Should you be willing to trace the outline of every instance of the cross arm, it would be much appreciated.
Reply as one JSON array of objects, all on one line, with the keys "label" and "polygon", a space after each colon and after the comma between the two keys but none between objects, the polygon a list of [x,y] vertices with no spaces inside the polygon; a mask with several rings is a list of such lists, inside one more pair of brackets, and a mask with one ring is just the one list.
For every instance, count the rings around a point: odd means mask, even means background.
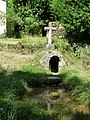
[{"label": "cross arm", "polygon": [[48,27],[44,27],[44,30],[50,30],[50,28]]},{"label": "cross arm", "polygon": [[51,30],[49,29],[54,30],[58,29],[55,27],[53,27],[49,28],[51,27],[44,27],[44,30]]}]

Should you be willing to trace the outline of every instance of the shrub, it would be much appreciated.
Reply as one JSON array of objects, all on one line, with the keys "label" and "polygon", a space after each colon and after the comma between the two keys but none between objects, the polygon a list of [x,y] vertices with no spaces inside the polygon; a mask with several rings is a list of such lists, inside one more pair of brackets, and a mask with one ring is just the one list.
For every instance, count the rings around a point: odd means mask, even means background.
[{"label": "shrub", "polygon": [[7,9],[7,36],[10,37],[20,38],[21,37],[20,34],[20,26],[22,23],[22,21],[18,14],[16,12],[14,8],[14,5],[12,1],[13,0],[9,1],[8,0]]},{"label": "shrub", "polygon": [[62,1],[58,0],[52,0],[52,4],[51,5],[55,13],[59,20],[64,26],[66,29],[67,37],[71,38],[70,39],[70,42],[77,42],[86,43],[90,43],[90,39],[89,41],[90,35],[90,19],[89,15],[90,9],[90,1],[88,0],[82,0],[84,1],[78,0],[60,0]]}]

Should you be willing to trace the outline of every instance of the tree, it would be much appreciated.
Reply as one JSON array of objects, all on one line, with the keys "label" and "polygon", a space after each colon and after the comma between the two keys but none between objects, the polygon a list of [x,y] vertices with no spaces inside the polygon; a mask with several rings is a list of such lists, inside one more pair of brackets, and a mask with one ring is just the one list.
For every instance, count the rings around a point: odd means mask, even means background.
[{"label": "tree", "polygon": [[46,26],[47,25],[49,21],[53,21],[54,20],[54,16],[52,12],[50,4],[50,0],[33,0],[35,1],[31,0],[30,5],[31,3],[31,8],[34,16],[38,16],[37,17],[39,20],[40,26],[42,29],[42,36],[46,36],[46,32],[44,30],[44,26]]},{"label": "tree", "polygon": [[[16,17],[17,14],[17,17],[21,19],[18,23],[18,21],[15,22],[16,26],[15,27],[18,32],[17,28],[21,28],[19,29],[23,31],[27,34],[35,34],[39,32],[41,29],[42,33],[42,36],[44,36],[46,32],[44,32],[44,26],[46,26],[47,25],[49,21],[53,21],[53,17],[54,18],[51,11],[50,0],[9,0],[9,3],[10,1],[13,5],[13,10]],[[20,22],[21,20],[21,24]],[[10,7],[9,8],[10,10]]]},{"label": "tree", "polygon": [[18,16],[20,16],[20,18],[21,18],[23,22],[22,27],[22,31],[26,33],[26,34],[30,34],[35,35],[33,34],[38,34],[39,30],[39,24],[40,26],[39,21],[37,17],[33,15],[32,11],[29,5],[26,6],[20,6],[18,9]]},{"label": "tree", "polygon": [[7,36],[10,37],[14,37],[19,38],[20,36],[20,25],[22,24],[22,20],[21,19],[18,15],[18,13],[16,13],[14,7],[13,0],[9,0],[7,4]]},{"label": "tree", "polygon": [[90,39],[89,41],[90,35],[90,0],[52,0],[52,4],[51,5],[54,11],[55,16],[56,15],[58,20],[63,24],[66,29],[67,35],[70,39],[71,37],[71,42],[75,42],[90,43]]}]

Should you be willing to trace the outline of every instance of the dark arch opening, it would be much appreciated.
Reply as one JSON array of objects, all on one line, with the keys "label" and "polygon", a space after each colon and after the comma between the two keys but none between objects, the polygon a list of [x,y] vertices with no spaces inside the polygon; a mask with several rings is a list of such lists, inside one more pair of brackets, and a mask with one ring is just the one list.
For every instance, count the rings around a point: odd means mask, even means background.
[{"label": "dark arch opening", "polygon": [[59,57],[58,56],[55,56],[51,57],[51,58],[49,62],[49,68],[51,71],[52,72],[58,72],[59,66]]}]

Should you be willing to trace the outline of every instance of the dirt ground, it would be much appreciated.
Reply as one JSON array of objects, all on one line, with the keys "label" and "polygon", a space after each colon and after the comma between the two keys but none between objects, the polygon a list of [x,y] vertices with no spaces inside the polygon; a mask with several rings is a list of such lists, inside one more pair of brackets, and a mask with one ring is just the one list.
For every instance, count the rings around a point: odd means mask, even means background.
[{"label": "dirt ground", "polygon": [[24,54],[24,55],[19,53],[9,52],[4,51],[0,51],[0,66],[5,69],[10,70],[19,70],[21,67],[22,66],[29,61],[30,61],[30,58],[31,60],[33,56],[30,54]]}]

